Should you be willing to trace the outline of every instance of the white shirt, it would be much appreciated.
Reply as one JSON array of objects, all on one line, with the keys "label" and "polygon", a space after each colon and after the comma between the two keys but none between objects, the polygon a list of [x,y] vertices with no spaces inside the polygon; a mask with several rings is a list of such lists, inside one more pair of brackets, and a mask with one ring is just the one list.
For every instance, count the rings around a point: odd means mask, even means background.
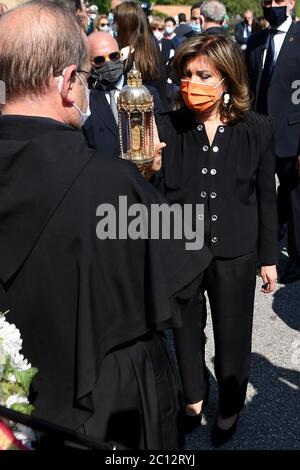
[{"label": "white shirt", "polygon": [[[117,103],[117,99],[119,95],[121,90],[122,90],[124,82],[124,76],[122,75],[121,77],[115,85],[116,91],[114,96]],[[110,105],[110,97],[109,90],[105,91],[105,95],[109,105]]]},{"label": "white shirt", "polygon": [[[292,19],[290,16],[276,29],[280,32],[274,36],[274,42],[275,50],[274,61],[276,62],[278,58],[281,49],[287,33],[292,23]],[[265,62],[267,52],[268,42],[265,47],[263,59],[263,67]]]},{"label": "white shirt", "polygon": [[244,26],[243,36],[246,40],[251,34],[252,30],[252,25],[248,25],[248,24]]}]

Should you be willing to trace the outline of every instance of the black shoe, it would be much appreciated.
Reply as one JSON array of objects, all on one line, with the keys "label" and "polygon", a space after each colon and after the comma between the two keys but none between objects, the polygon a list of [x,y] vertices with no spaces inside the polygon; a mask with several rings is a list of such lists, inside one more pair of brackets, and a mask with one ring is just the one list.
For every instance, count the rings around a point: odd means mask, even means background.
[{"label": "black shoe", "polygon": [[286,270],[283,274],[279,276],[279,282],[282,284],[287,284],[295,282],[299,280],[300,280],[300,262],[297,260],[291,260],[288,265]]},{"label": "black shoe", "polygon": [[202,416],[203,413],[201,409],[200,415],[190,416],[186,414],[184,416],[184,429],[187,434],[191,433],[197,429],[201,424]]},{"label": "black shoe", "polygon": [[225,444],[233,435],[235,433],[239,417],[239,413],[234,423],[230,428],[226,430],[221,428],[215,422],[215,424],[212,430],[211,439],[212,445],[215,447],[219,447]]}]

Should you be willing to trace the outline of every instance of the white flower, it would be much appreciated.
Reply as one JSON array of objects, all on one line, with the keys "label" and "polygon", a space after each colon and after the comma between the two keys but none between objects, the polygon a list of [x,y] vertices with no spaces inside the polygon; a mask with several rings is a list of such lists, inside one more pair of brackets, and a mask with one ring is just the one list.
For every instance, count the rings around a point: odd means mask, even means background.
[{"label": "white flower", "polygon": [[29,361],[28,360],[24,358],[25,357],[21,354],[17,353],[12,358],[11,363],[12,367],[23,371],[31,368],[31,364],[27,362]]},{"label": "white flower", "polygon": [[32,429],[24,425],[17,423],[13,425],[12,430],[15,437],[17,439],[21,441],[24,446],[31,448],[31,446],[32,442],[36,440],[36,437]]},{"label": "white flower", "polygon": [[15,375],[13,373],[9,373],[11,374],[8,374],[7,379],[9,383],[16,383],[17,381]]},{"label": "white flower", "polygon": [[6,321],[5,314],[1,314],[0,317],[0,335],[3,352],[12,357],[20,351],[22,347],[22,341],[21,337],[20,332],[14,324],[11,324]]},{"label": "white flower", "polygon": [[24,396],[14,395],[12,395],[8,397],[6,401],[6,406],[7,408],[11,408],[13,405],[17,403],[22,404],[29,404],[29,403],[28,399]]},{"label": "white flower", "polygon": [[[20,352],[22,348],[22,341],[20,332],[16,326],[6,321],[6,316],[8,311],[4,313],[0,312],[0,405],[10,408],[17,404],[22,404],[26,410],[31,411],[30,402],[22,390],[24,389],[24,382],[27,386],[24,375],[19,372],[26,371],[32,367],[28,361]],[[14,434],[17,439],[22,441],[25,446],[30,447],[30,443],[36,439],[31,429],[22,425],[11,422],[10,425]],[[6,383],[14,384],[15,394],[8,396],[9,390]],[[33,370],[33,375],[37,371]],[[18,394],[19,390],[21,394]]]}]

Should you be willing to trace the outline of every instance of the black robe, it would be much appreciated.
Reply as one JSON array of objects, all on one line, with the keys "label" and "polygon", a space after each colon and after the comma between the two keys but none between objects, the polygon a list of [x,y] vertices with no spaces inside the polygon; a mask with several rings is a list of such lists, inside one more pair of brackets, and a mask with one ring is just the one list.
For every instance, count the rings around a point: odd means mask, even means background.
[{"label": "black robe", "polygon": [[[95,214],[100,203],[108,203],[118,207],[118,195],[126,195],[129,204],[142,203],[148,206],[163,201],[155,189],[142,177],[131,163],[112,159],[102,159],[94,150],[88,149],[81,132],[51,119],[19,116],[1,116],[0,121],[0,311],[10,310],[7,319],[20,329],[23,340],[23,353],[39,371],[32,384],[32,398],[35,409],[35,415],[71,429],[79,429],[94,416],[100,416],[106,405],[98,391],[109,393],[109,387],[119,388],[110,383],[111,377],[101,378],[105,371],[103,363],[112,360],[110,355],[113,350],[117,361],[121,351],[126,350],[126,368],[132,361],[136,386],[135,393],[146,391],[151,400],[151,394],[147,388],[147,371],[143,371],[146,362],[140,356],[150,357],[150,348],[158,358],[157,351],[165,348],[160,334],[148,343],[153,331],[180,325],[180,309],[182,302],[177,294],[196,280],[209,262],[212,255],[205,249],[199,252],[185,251],[182,241],[140,240],[99,240],[95,232],[99,218]],[[141,447],[158,448],[166,444],[159,440],[146,437]],[[143,344],[137,353],[137,342],[141,337]],[[142,420],[147,419],[142,402]],[[106,439],[108,434],[95,436]],[[157,348],[152,341],[160,343]]]}]

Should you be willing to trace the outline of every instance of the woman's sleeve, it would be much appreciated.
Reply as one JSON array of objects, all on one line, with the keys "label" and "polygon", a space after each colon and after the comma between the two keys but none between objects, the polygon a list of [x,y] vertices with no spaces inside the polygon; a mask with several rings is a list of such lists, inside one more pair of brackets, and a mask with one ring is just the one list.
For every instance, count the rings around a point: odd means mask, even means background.
[{"label": "woman's sleeve", "polygon": [[275,180],[275,175],[276,159],[274,147],[274,133],[270,118],[263,116],[259,116],[259,127],[258,131],[262,137],[261,138],[262,143],[261,148],[260,159],[257,178],[257,193],[259,217],[259,238],[258,249],[259,261],[261,265],[274,265],[278,263],[277,216],[276,187]]}]

